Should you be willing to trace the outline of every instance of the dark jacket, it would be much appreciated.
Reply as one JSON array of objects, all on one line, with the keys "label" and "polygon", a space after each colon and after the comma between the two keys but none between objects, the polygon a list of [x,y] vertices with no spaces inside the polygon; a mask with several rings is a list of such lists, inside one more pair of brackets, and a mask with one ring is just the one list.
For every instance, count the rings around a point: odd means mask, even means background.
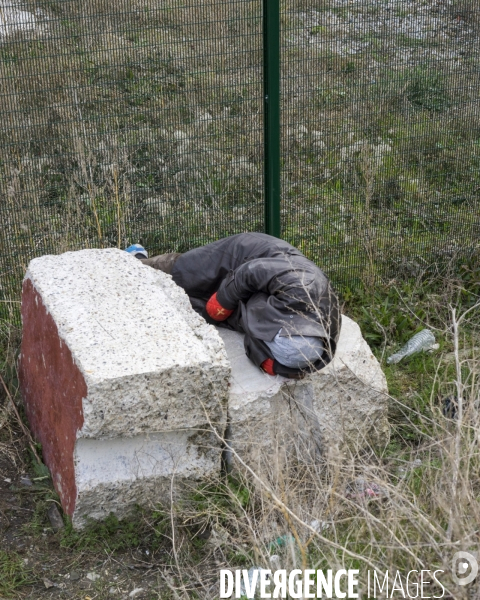
[{"label": "dark jacket", "polygon": [[258,367],[266,358],[274,358],[264,341],[271,341],[281,328],[281,336],[295,335],[316,336],[324,338],[326,349],[323,358],[315,363],[310,369],[292,369],[275,362],[274,370],[278,374],[293,377],[306,371],[322,368],[333,358],[339,334],[341,318],[337,297],[324,273],[298,250],[286,242],[271,236],[259,233],[245,233],[228,237],[188,252],[179,257],[172,270],[173,280],[185,290],[189,296],[194,309],[212,322],[206,314],[205,305],[213,293],[217,292],[217,299],[224,308],[235,310],[225,322],[215,324],[245,333],[245,347],[247,355]]}]

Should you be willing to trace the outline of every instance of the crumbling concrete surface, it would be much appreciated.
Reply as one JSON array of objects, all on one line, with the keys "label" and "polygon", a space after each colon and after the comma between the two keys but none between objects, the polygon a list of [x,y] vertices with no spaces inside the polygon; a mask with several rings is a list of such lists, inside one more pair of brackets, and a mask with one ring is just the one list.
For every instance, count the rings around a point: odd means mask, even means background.
[{"label": "crumbling concrete surface", "polygon": [[298,381],[265,375],[246,358],[243,348],[243,336],[239,333],[223,329],[220,334],[225,344],[232,371],[232,376],[229,400],[229,437],[231,447],[246,464],[263,471],[280,465],[293,456],[300,460],[314,460],[318,455],[334,448],[341,450],[349,447],[354,450],[373,444],[386,443],[389,438],[389,428],[387,418],[387,385],[384,373],[363,337],[357,324],[347,316],[342,316],[342,326],[336,354],[333,361],[327,367]]},{"label": "crumbling concrete surface", "polygon": [[113,249],[78,251],[32,260],[24,280],[22,303],[23,334],[20,363],[20,381],[28,418],[34,435],[41,443],[44,457],[65,511],[79,527],[89,518],[101,519],[113,512],[122,517],[136,505],[162,500],[168,502],[191,484],[220,471],[221,441],[229,415],[228,440],[233,456],[260,472],[280,472],[291,459],[310,462],[331,449],[357,448],[388,441],[386,381],[380,366],[362,337],[359,327],[344,315],[336,356],[326,368],[297,381],[265,375],[246,358],[241,334],[209,325],[194,312],[184,291],[173,283],[171,277],[144,265],[123,251]]},{"label": "crumbling concrete surface", "polygon": [[170,276],[150,268],[123,251],[108,249],[70,252],[57,256],[45,256],[31,261],[23,285],[22,308],[23,332],[20,363],[20,382],[28,419],[35,438],[41,442],[44,459],[50,470],[64,509],[76,525],[82,525],[87,517],[102,518],[112,511],[121,517],[136,503],[141,504],[167,496],[184,485],[219,471],[221,447],[212,425],[221,435],[225,428],[230,367],[218,332],[194,312],[184,291],[173,283]]}]

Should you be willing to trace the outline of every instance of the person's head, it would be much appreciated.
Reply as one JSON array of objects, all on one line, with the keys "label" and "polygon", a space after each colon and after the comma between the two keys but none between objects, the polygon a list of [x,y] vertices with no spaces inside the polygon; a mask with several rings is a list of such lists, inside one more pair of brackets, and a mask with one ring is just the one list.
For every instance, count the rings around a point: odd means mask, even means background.
[{"label": "person's head", "polygon": [[300,369],[305,368],[313,364],[322,357],[325,348],[324,341],[319,337],[295,335],[282,335],[282,330],[280,330],[271,342],[265,342],[271,351],[273,356],[278,362],[287,367]]}]

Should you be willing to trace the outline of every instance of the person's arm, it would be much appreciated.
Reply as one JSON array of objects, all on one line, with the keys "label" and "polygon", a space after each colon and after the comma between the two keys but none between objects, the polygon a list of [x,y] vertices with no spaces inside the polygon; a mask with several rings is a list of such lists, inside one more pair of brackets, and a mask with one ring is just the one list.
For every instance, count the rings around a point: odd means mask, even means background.
[{"label": "person's arm", "polygon": [[276,280],[279,270],[285,270],[284,260],[276,258],[258,258],[247,262],[228,274],[221,283],[218,291],[213,294],[206,305],[206,313],[215,321],[222,321],[228,318],[237,307],[240,302],[246,302],[254,293],[261,292],[269,294],[274,293],[280,287]]},{"label": "person's arm", "polygon": [[228,274],[222,282],[217,293],[217,300],[224,308],[234,310],[240,302],[246,302],[254,293],[261,292],[271,295],[278,294],[287,287],[291,286],[295,281],[294,268],[282,257],[270,257],[250,260]]},{"label": "person's arm", "polygon": [[302,304],[309,301],[309,289],[315,279],[315,273],[292,261],[287,256],[276,256],[250,260],[229,273],[222,281],[217,291],[210,299],[216,311],[207,313],[214,319],[219,307],[226,311],[234,311],[240,302],[246,303],[251,296],[259,292],[263,292],[269,296],[276,296],[286,308],[290,307],[294,310],[302,309]]}]

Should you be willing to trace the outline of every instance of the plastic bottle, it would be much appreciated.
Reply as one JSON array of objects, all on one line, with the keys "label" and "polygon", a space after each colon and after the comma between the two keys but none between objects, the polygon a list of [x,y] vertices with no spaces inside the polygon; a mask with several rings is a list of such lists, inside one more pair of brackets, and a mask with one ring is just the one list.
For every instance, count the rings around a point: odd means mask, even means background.
[{"label": "plastic bottle", "polygon": [[397,353],[395,353],[387,359],[387,364],[397,363],[405,357],[421,351],[426,351],[438,348],[438,344],[435,343],[435,338],[432,332],[427,329],[425,329],[414,335]]}]

